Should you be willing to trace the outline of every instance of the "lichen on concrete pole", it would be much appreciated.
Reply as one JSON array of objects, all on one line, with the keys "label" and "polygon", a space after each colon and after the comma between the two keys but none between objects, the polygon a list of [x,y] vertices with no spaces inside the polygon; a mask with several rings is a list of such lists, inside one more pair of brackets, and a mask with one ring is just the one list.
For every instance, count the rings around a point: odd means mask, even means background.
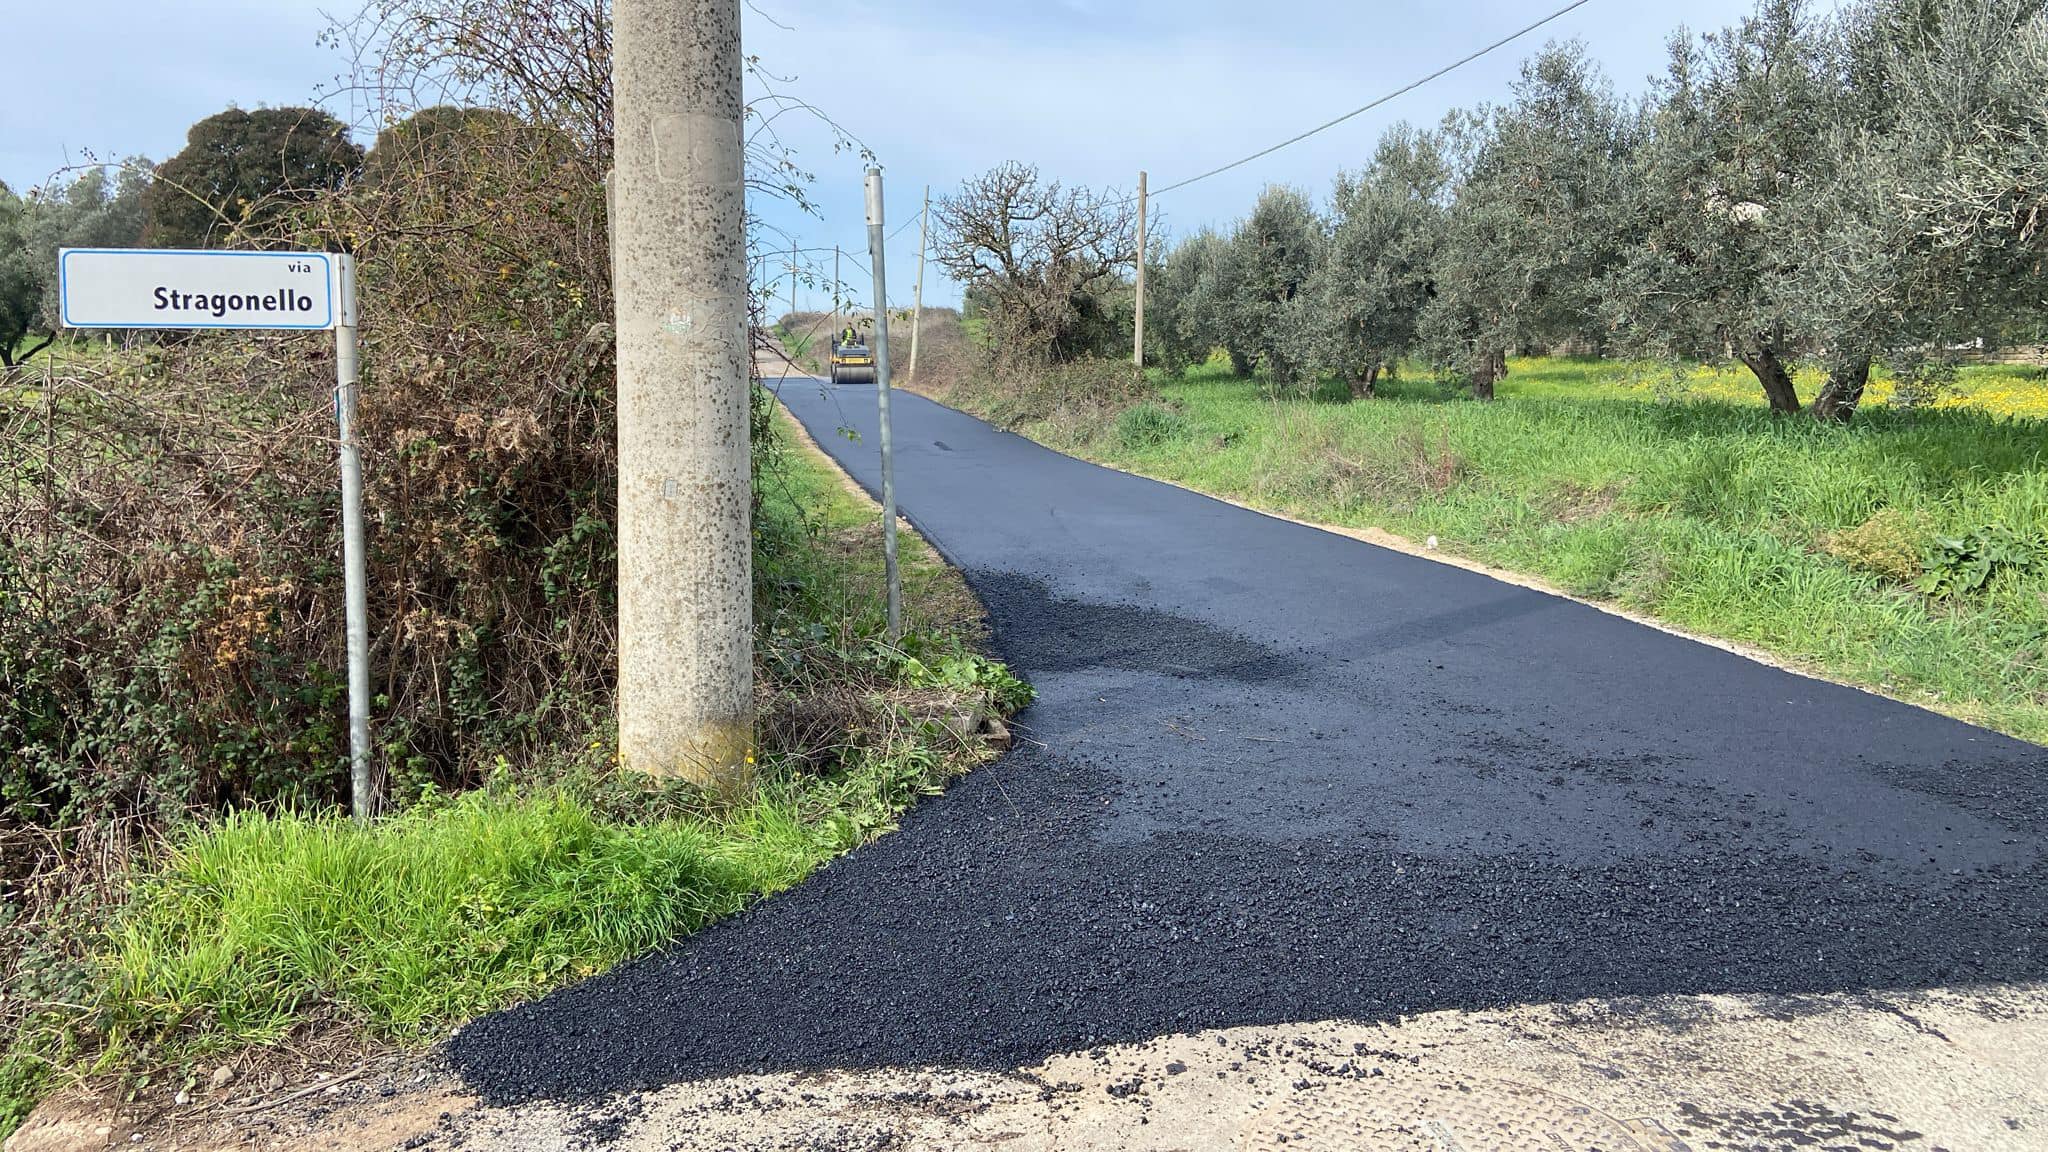
[{"label": "lichen on concrete pole", "polygon": [[630,769],[734,790],[749,784],[753,758],[749,424],[750,342],[743,185],[741,0],[615,0],[614,15],[615,162],[612,221],[618,369],[619,733],[621,761]]}]

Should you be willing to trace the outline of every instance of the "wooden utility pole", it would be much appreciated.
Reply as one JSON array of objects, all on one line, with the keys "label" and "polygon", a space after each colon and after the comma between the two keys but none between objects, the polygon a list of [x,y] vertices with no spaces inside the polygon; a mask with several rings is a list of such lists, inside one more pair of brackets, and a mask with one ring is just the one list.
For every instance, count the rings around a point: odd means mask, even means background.
[{"label": "wooden utility pole", "polygon": [[907,383],[915,384],[921,321],[922,280],[925,273],[925,262],[928,243],[929,187],[926,184],[920,226],[920,249],[917,275],[914,292],[913,329]]},{"label": "wooden utility pole", "polygon": [[624,765],[658,777],[680,776],[731,792],[749,783],[754,756],[749,428],[750,324],[744,219],[741,0],[615,0],[613,58],[615,104],[614,259],[618,395],[619,743]]},{"label": "wooden utility pole", "polygon": [[1142,170],[1138,176],[1136,241],[1137,249],[1135,288],[1134,350],[1133,365],[1142,370],[1144,362],[1144,316],[1145,294],[1146,244],[1147,176]]}]

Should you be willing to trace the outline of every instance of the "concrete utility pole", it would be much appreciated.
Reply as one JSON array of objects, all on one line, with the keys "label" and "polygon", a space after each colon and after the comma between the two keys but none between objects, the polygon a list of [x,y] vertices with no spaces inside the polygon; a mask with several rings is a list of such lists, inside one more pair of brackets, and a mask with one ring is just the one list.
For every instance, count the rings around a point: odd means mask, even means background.
[{"label": "concrete utility pole", "polygon": [[[841,247],[835,243],[834,251],[835,255],[833,279],[833,318],[832,322],[836,327],[841,306]],[[835,342],[837,335],[836,330],[834,336]]]},{"label": "concrete utility pole", "polygon": [[887,636],[892,645],[901,637],[901,596],[898,563],[896,509],[893,479],[892,425],[890,410],[891,384],[887,332],[887,298],[885,268],[884,209],[882,175],[878,168],[869,168],[866,179],[866,215],[874,292],[874,351],[878,392],[885,572],[887,587]]},{"label": "concrete utility pole", "polygon": [[798,274],[797,270],[798,252],[796,241],[792,239],[790,266],[791,279],[790,290],[790,313],[793,317],[797,310],[797,284]]},{"label": "concrete utility pole", "polygon": [[917,276],[914,293],[913,330],[908,379],[914,385],[916,376],[921,317],[922,283],[925,272],[926,251],[928,244],[929,185],[925,185],[920,225],[920,247]]},{"label": "concrete utility pole", "polygon": [[1138,179],[1137,206],[1137,255],[1135,285],[1134,364],[1139,370],[1143,368],[1146,243],[1147,179],[1145,171],[1140,171]]},{"label": "concrete utility pole", "polygon": [[614,11],[615,172],[614,275],[617,321],[619,492],[619,734],[622,763],[634,770],[736,790],[750,782],[753,757],[749,423],[750,334],[743,218],[741,0],[616,0]]}]

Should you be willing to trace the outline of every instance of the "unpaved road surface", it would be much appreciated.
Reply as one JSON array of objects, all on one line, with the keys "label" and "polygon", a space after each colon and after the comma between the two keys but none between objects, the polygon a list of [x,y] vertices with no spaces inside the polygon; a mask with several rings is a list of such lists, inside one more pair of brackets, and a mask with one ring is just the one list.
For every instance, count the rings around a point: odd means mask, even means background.
[{"label": "unpaved road surface", "polygon": [[[836,863],[796,890],[662,953],[462,1030],[446,1050],[456,1108],[413,1146],[484,1148],[1051,1148],[1750,1149],[1755,1148],[2048,1149],[2048,752],[1902,704],[1784,672],[1565,600],[1071,460],[913,395],[895,397],[901,508],[965,573],[990,608],[997,645],[1039,688],[1017,751],[917,809],[897,833]],[[864,487],[878,486],[873,390],[788,381],[782,399]]]}]

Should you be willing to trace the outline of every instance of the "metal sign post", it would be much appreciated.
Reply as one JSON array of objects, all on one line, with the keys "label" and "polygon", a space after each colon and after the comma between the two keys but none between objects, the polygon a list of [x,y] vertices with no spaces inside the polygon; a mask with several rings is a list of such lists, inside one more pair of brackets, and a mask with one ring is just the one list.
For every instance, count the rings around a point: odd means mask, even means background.
[{"label": "metal sign post", "polygon": [[58,256],[60,318],[67,329],[146,329],[333,330],[336,336],[336,412],[341,483],[349,701],[350,754],[353,815],[367,821],[374,806],[370,760],[367,600],[361,464],[356,432],[359,366],[354,262],[351,256],[326,253],[127,249],[61,249]]},{"label": "metal sign post", "polygon": [[866,178],[866,213],[874,288],[875,359],[878,394],[882,488],[884,553],[887,590],[887,632],[891,644],[901,637],[901,598],[898,559],[890,403],[890,374],[887,329],[887,300],[884,264],[885,247],[882,173],[879,168],[869,168]]},{"label": "metal sign post", "polygon": [[339,319],[336,329],[336,411],[341,491],[345,592],[345,621],[348,676],[352,809],[357,819],[366,822],[374,813],[375,799],[370,769],[369,688],[369,646],[367,614],[366,544],[364,531],[362,469],[356,428],[359,393],[358,315],[353,257],[337,256]]}]

